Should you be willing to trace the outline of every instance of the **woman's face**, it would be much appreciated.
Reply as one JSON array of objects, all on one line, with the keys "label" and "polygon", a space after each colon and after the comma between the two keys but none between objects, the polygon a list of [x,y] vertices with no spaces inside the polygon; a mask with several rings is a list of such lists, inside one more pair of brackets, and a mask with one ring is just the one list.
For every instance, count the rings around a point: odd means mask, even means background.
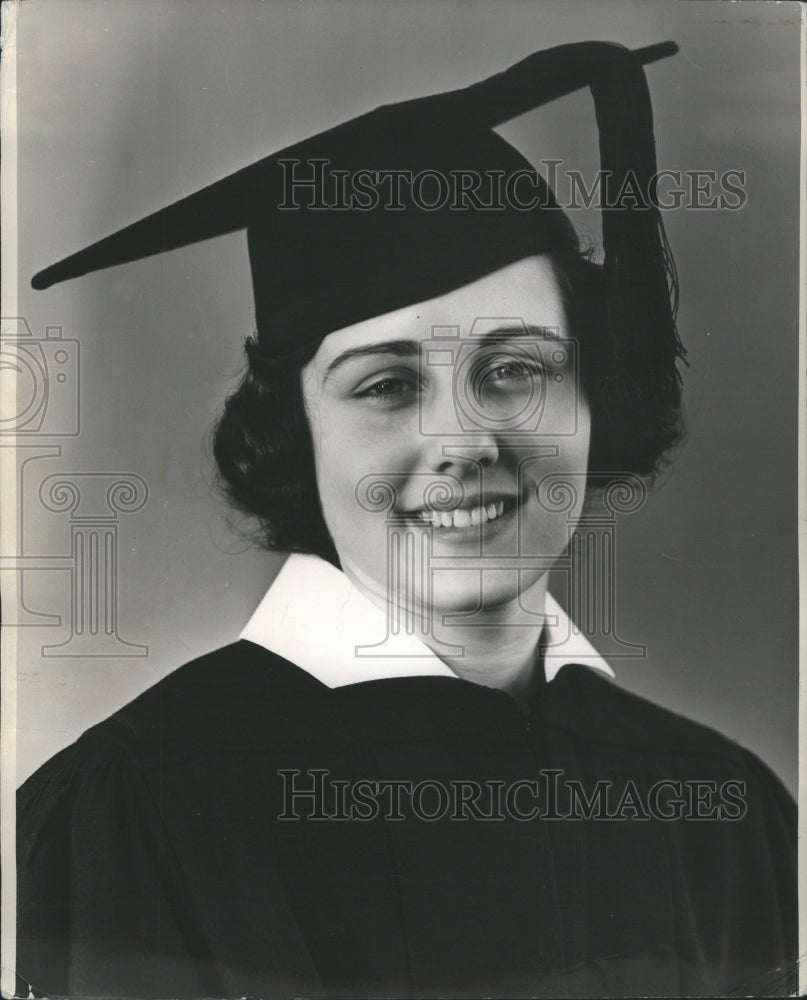
[{"label": "woman's face", "polygon": [[[445,295],[352,325],[328,335],[302,373],[303,393],[312,433],[318,486],[324,517],[345,571],[368,595],[400,604],[425,601],[436,610],[465,611],[509,603],[544,576],[565,547],[582,505],[590,432],[589,410],[579,391],[578,353],[570,335],[553,266],[547,256],[535,256],[515,263]],[[570,484],[580,500],[571,507],[551,501],[564,493],[561,483]]]}]

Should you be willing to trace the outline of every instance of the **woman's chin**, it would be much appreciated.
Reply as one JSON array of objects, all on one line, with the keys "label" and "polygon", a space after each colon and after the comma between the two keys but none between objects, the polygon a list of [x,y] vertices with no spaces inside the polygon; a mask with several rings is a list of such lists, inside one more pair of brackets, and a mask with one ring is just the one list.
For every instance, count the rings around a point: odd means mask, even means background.
[{"label": "woman's chin", "polygon": [[522,579],[526,575],[513,570],[452,570],[436,570],[432,576],[432,587],[431,602],[435,614],[457,614],[477,612],[495,616],[496,610],[516,601],[523,589],[532,585],[536,581]]},{"label": "woman's chin", "polygon": [[[538,569],[531,570],[449,567],[436,568],[427,566],[415,559],[407,572],[396,574],[397,588],[391,588],[388,566],[342,560],[343,569],[354,584],[379,608],[388,609],[390,603],[411,610],[418,619],[428,618],[427,632],[440,627],[444,616],[465,615],[484,618],[491,624],[511,620],[513,604],[533,604],[526,594],[545,574]],[[425,591],[421,585],[428,578],[431,588]],[[541,597],[536,611],[542,611],[543,605]]]}]

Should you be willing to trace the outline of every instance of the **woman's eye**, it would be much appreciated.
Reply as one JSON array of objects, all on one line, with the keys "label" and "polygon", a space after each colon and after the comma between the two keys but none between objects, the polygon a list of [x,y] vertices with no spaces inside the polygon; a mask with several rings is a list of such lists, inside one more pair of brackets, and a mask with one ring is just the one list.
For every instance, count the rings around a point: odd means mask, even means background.
[{"label": "woman's eye", "polygon": [[384,401],[398,401],[406,398],[417,391],[417,382],[415,378],[399,375],[389,375],[369,382],[359,387],[355,394],[359,398]]},{"label": "woman's eye", "polygon": [[479,373],[480,381],[490,384],[527,381],[542,377],[544,373],[542,367],[536,362],[511,359],[497,360],[487,363]]},{"label": "woman's eye", "polygon": [[377,396],[386,396],[399,394],[409,388],[408,384],[400,379],[387,378],[375,383],[366,390],[368,395]]},{"label": "woman's eye", "polygon": [[509,362],[498,365],[491,370],[490,377],[502,380],[517,378],[524,378],[528,373],[525,366],[513,362]]}]

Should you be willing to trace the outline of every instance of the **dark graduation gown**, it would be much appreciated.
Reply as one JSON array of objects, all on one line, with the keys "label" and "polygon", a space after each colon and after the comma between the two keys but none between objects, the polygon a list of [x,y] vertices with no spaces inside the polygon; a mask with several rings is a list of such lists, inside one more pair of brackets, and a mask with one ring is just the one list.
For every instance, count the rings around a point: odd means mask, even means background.
[{"label": "dark graduation gown", "polygon": [[[18,975],[39,993],[85,997],[499,996],[784,995],[793,988],[796,925],[795,806],[776,778],[755,757],[721,736],[625,692],[584,666],[568,666],[534,692],[528,717],[502,692],[453,678],[434,676],[379,679],[332,690],[295,665],[244,639],[180,668],[56,756],[23,785],[19,799]],[[341,819],[361,781],[420,783],[422,796],[387,796]],[[467,805],[443,802],[439,788],[455,789],[464,780],[490,793]],[[674,819],[673,785],[649,808],[658,781],[682,782],[683,816]],[[569,790],[575,780],[588,796],[591,816]],[[334,801],[301,795],[317,781]],[[517,781],[541,781],[512,795]]]}]

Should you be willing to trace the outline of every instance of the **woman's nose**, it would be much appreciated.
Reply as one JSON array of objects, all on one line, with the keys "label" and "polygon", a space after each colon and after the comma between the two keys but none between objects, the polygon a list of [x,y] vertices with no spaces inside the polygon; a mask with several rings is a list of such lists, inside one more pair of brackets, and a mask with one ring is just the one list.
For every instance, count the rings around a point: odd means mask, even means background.
[{"label": "woman's nose", "polygon": [[470,467],[486,467],[495,463],[499,456],[499,447],[494,429],[486,426],[478,414],[465,412],[452,385],[433,393],[424,401],[419,430],[423,437],[423,451],[425,464],[430,471],[442,473],[459,472]]}]

